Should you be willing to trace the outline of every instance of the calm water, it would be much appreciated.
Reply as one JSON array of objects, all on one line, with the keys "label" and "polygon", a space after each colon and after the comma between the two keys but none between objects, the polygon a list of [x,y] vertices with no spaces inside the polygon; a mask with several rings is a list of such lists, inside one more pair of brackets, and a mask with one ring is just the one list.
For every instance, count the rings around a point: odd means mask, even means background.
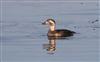
[{"label": "calm water", "polygon": [[[99,62],[99,33],[100,29],[99,22],[100,22],[98,16],[99,18],[99,10],[97,1],[92,2],[90,1],[82,1],[84,2],[79,1],[73,2],[74,1],[64,2],[46,2],[48,1],[38,2],[39,1],[34,2],[16,1],[17,0],[11,1],[6,1],[2,2],[2,37],[2,57],[1,62]],[[52,18],[56,20],[57,25],[57,29],[61,29],[63,28],[72,30],[78,33],[74,35],[74,36],[63,39],[48,39],[46,35],[48,30],[47,26],[44,26],[40,24],[47,19],[49,18]]]}]

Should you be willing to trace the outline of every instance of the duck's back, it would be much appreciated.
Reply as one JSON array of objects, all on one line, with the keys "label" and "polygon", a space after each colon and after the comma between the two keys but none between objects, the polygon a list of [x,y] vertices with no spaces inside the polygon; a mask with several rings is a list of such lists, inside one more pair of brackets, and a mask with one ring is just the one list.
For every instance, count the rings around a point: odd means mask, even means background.
[{"label": "duck's back", "polygon": [[64,29],[60,29],[62,30],[59,29],[58,30],[52,31],[48,31],[48,36],[54,36],[63,37],[74,36],[72,35],[76,32],[68,30]]}]

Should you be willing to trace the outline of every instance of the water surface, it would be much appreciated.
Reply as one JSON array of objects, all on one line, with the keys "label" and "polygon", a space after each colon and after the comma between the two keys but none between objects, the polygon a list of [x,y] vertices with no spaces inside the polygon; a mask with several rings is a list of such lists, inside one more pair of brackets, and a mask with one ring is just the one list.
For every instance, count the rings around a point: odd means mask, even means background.
[{"label": "water surface", "polygon": [[[99,19],[98,17],[99,15],[98,11],[99,11],[98,7],[98,3],[96,1],[94,2],[80,2],[82,1],[74,2],[33,2],[15,1],[6,2],[6,0],[3,2],[2,3],[2,19],[3,19],[1,23],[2,23],[2,46],[2,62],[67,62],[65,61],[72,62],[98,62],[99,60],[99,34],[100,28],[99,23],[100,21],[95,21]],[[47,26],[42,26],[41,23],[47,19],[50,18],[52,18],[56,20],[58,30],[63,28],[72,30],[78,33],[71,37],[69,37],[65,39],[57,39],[49,40],[47,36],[46,35],[48,30]],[[54,44],[50,44],[49,41],[54,42]],[[50,47],[54,47],[50,49]]]}]

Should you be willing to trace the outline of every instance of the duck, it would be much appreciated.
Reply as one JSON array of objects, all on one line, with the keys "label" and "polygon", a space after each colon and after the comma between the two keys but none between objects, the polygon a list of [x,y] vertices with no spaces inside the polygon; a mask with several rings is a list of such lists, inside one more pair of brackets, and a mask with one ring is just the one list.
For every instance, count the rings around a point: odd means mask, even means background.
[{"label": "duck", "polygon": [[41,24],[45,25],[48,25],[49,29],[47,35],[47,36],[52,37],[65,37],[74,36],[72,35],[76,33],[76,32],[66,29],[56,29],[56,24],[55,20],[50,18],[51,19],[47,19],[47,20]]}]

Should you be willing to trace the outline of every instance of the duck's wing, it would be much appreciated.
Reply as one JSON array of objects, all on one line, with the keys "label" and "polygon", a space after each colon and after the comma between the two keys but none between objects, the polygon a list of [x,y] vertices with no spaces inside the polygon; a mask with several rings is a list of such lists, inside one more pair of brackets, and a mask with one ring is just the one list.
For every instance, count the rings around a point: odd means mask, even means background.
[{"label": "duck's wing", "polygon": [[75,32],[70,30],[64,29],[57,29],[56,32],[61,32],[72,33],[77,33]]},{"label": "duck's wing", "polygon": [[74,36],[72,35],[76,32],[69,30],[63,29],[61,30],[59,29],[55,31],[60,34],[61,34],[61,36],[65,37],[72,36]]}]

